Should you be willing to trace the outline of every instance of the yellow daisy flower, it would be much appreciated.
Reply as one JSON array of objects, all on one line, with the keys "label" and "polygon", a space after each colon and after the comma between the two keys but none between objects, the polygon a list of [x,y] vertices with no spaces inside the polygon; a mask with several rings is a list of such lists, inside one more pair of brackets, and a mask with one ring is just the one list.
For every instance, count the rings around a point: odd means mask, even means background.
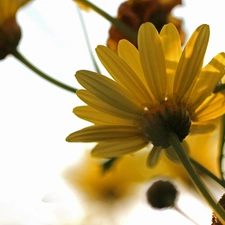
[{"label": "yellow daisy flower", "polygon": [[140,26],[138,37],[138,50],[129,42],[125,40],[120,41],[118,47],[118,55],[103,46],[98,46],[96,51],[99,58],[114,80],[100,74],[84,70],[78,71],[76,75],[77,81],[87,90],[79,90],[76,95],[88,105],[74,108],[74,113],[78,116],[95,124],[94,125],[75,132],[69,135],[66,140],[70,142],[99,142],[92,151],[92,156],[105,157],[116,157],[142,149],[150,143],[159,148],[165,149],[169,147],[168,136],[170,132],[175,133],[181,143],[189,133],[191,129],[194,133],[211,131],[213,127],[209,121],[225,114],[225,96],[220,93],[212,94],[215,87],[224,74],[225,60],[225,53],[219,53],[203,68],[203,61],[209,38],[209,25],[200,25],[192,35],[182,52],[178,31],[173,24],[165,25],[159,34],[152,23],[145,23]]},{"label": "yellow daisy flower", "polygon": [[21,30],[16,21],[15,17],[18,10],[21,7],[31,0],[1,0],[0,3],[0,40],[1,38],[0,45],[0,59],[4,59],[7,55],[13,52],[17,46],[21,38]]}]

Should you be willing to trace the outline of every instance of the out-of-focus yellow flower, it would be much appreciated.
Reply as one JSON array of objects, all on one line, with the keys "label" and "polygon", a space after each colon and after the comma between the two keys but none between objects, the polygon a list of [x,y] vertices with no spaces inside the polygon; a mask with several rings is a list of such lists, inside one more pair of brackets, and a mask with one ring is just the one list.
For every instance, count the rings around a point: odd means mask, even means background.
[{"label": "out-of-focus yellow flower", "polygon": [[202,69],[203,61],[209,38],[209,25],[200,25],[192,35],[182,53],[179,35],[174,25],[170,24],[164,26],[159,34],[152,23],[146,23],[141,26],[138,37],[139,51],[127,40],[119,41],[118,55],[103,46],[98,46],[96,51],[100,60],[114,80],[110,79],[105,76],[89,71],[78,71],[76,77],[78,81],[86,90],[78,90],[77,95],[88,105],[74,108],[74,113],[81,118],[94,123],[94,125],[72,133],[66,139],[70,142],[99,142],[92,151],[92,156],[103,157],[117,157],[140,150],[152,143],[155,147],[154,152],[160,151],[169,147],[168,137],[170,132],[176,133],[181,143],[186,137],[190,131],[196,133],[209,132],[213,130],[214,126],[210,121],[225,113],[225,97],[222,93],[212,94],[216,85],[224,74],[225,60],[225,53],[219,53]]},{"label": "out-of-focus yellow flower", "polygon": [[[125,23],[137,31],[142,23],[149,22],[153,23],[159,32],[163,26],[168,23],[172,23],[175,25],[179,32],[182,44],[184,42],[185,36],[184,32],[182,29],[182,20],[172,16],[170,11],[176,6],[182,4],[181,0],[128,0],[121,4],[119,8],[118,7],[118,12],[117,19]],[[136,47],[138,43],[129,38],[127,34],[124,33],[119,30],[113,25],[112,25],[109,31],[109,37],[107,41],[107,47],[116,52],[117,52],[117,46],[120,39],[126,39],[133,43]]]},{"label": "out-of-focus yellow flower", "polygon": [[[105,203],[110,203],[110,204],[114,201],[121,199],[128,196],[132,193],[134,187],[139,183],[145,181],[147,177],[139,167],[142,158],[138,157],[128,156],[122,158],[115,162],[113,166],[108,170],[104,172],[101,161],[92,158],[88,153],[79,164],[73,166],[68,168],[63,174],[63,176],[68,183],[74,188],[78,188],[84,193],[88,200],[92,201],[101,201]],[[134,163],[132,167],[127,167],[127,164],[131,164],[129,163]]]},{"label": "out-of-focus yellow flower", "polygon": [[113,166],[105,172],[103,172],[102,162],[91,157],[90,154],[85,154],[78,164],[70,167],[64,171],[63,176],[76,195],[80,197],[81,204],[85,211],[85,215],[81,224],[121,224],[117,221],[122,216],[120,211],[132,206],[132,203],[138,196],[139,185],[148,179],[146,174],[143,173],[148,170],[142,166],[143,156],[126,156],[114,162]]},{"label": "out-of-focus yellow flower", "polygon": [[0,59],[4,59],[7,55],[13,52],[16,48],[20,40],[21,36],[21,30],[16,21],[16,14],[20,7],[24,6],[24,5],[30,1],[31,0],[1,0],[0,3]]},{"label": "out-of-focus yellow flower", "polygon": [[187,141],[189,145],[190,149],[190,156],[202,165],[219,178],[222,178],[221,170],[220,165],[221,150],[222,140],[223,142],[222,136],[223,122],[221,117],[211,121],[209,122],[216,128],[212,131],[213,132],[194,135],[190,135],[187,137]]}]

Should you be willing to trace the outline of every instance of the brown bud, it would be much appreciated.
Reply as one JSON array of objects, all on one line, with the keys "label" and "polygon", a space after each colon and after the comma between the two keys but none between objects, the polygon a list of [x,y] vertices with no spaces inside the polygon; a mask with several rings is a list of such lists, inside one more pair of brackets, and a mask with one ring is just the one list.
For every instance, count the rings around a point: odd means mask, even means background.
[{"label": "brown bud", "polygon": [[12,17],[8,19],[1,25],[0,30],[0,59],[4,59],[6,56],[14,51],[19,43],[19,42],[21,38],[21,30],[16,21],[16,17]]},{"label": "brown bud", "polygon": [[[182,20],[176,18],[171,15],[171,11],[176,5],[182,4],[181,0],[129,0],[124,2],[119,6],[118,11],[117,19],[128,25],[129,27],[133,28],[133,30],[138,32],[140,25],[145,22],[149,22],[153,23],[157,30],[160,31],[163,26],[168,23],[173,23],[177,28],[181,38],[181,43],[183,43],[185,38],[185,34],[182,28]],[[116,52],[117,52],[117,45],[120,39],[124,39],[128,40],[136,46],[137,46],[137,42],[129,38],[126,34],[119,30],[113,25],[112,25],[109,31],[109,37],[107,41],[107,47]]]},{"label": "brown bud", "polygon": [[161,209],[175,206],[175,201],[178,193],[174,185],[168,181],[164,181],[160,180],[156,182],[148,189],[147,193],[147,199],[149,204],[153,207],[159,209]]}]

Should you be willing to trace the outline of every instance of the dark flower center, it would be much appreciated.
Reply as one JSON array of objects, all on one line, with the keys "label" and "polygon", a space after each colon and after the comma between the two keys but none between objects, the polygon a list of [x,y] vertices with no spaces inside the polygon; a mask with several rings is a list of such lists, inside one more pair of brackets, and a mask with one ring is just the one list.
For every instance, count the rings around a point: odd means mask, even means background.
[{"label": "dark flower center", "polygon": [[176,104],[166,99],[163,103],[152,108],[145,107],[145,112],[143,121],[141,123],[141,128],[147,140],[151,141],[154,146],[160,146],[167,149],[170,145],[168,141],[168,135],[172,132],[176,134],[181,143],[185,137],[189,134],[190,130],[191,122],[191,118],[189,113],[185,107]]}]

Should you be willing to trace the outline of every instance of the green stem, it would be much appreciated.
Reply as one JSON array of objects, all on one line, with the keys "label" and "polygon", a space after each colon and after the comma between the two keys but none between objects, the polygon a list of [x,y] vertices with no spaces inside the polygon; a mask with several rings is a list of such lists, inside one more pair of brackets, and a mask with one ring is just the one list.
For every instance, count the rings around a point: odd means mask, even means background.
[{"label": "green stem", "polygon": [[225,188],[225,181],[220,179],[211,172],[208,170],[203,166],[196,161],[194,159],[190,158],[191,163],[200,171],[204,174],[205,174],[211,178],[220,185],[221,185],[221,187]]},{"label": "green stem", "polygon": [[175,211],[176,209],[178,213],[179,213],[187,219],[191,221],[193,223],[197,225],[198,225],[193,219],[186,214],[179,208],[175,205],[174,207]]},{"label": "green stem", "polygon": [[90,8],[97,13],[114,25],[115,27],[123,33],[125,34],[134,41],[138,40],[137,39],[137,32],[133,29],[127,25],[123,22],[114,18],[98,7],[92,3],[86,0],[76,0],[79,2],[85,5]]},{"label": "green stem", "polygon": [[221,176],[224,182],[224,175],[223,166],[224,154],[225,138],[225,115],[223,115],[222,118],[222,123],[221,127],[222,126],[221,130],[220,134],[221,132],[221,140],[220,155],[219,161],[220,163],[220,168]]},{"label": "green stem", "polygon": [[89,39],[88,34],[84,20],[80,9],[78,7],[78,13],[82,27],[84,35],[88,49],[91,59],[95,68],[95,71],[98,73],[100,73],[100,70],[98,66],[92,51],[91,49],[91,45]]},{"label": "green stem", "polygon": [[213,92],[216,93],[221,92],[225,90],[225,84],[221,84],[217,86],[216,86]]},{"label": "green stem", "polygon": [[213,198],[200,178],[193,167],[188,157],[178,139],[177,135],[173,133],[170,133],[168,139],[169,142],[176,152],[181,162],[188,173],[192,181],[195,185],[198,190],[209,205],[217,216],[222,224],[225,224],[225,212],[223,208],[218,204],[216,202]]},{"label": "green stem", "polygon": [[71,92],[76,93],[77,89],[76,89],[72,87],[62,83],[51,77],[47,75],[41,71],[33,65],[20,53],[16,50],[12,53],[12,55],[29,68],[41,77],[55,85],[64,89]]}]

